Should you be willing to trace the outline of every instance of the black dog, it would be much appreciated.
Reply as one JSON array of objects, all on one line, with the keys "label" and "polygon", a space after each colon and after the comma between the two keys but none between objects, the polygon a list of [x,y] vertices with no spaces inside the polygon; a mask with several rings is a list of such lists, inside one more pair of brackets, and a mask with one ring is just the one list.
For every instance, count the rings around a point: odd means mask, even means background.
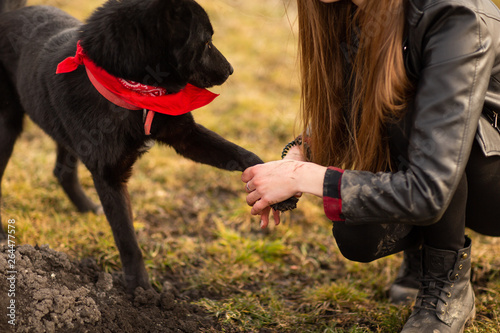
[{"label": "black dog", "polygon": [[[53,7],[42,6],[24,7],[24,0],[0,0],[0,48],[0,181],[22,127],[23,117],[25,113],[57,142],[57,158],[54,174],[73,203],[82,212],[101,210],[83,192],[77,178],[77,162],[81,161],[90,171],[105,214],[111,226],[120,255],[129,292],[140,286],[148,289],[150,285],[132,223],[132,214],[126,185],[134,163],[144,152],[152,140],[171,146],[180,154],[195,161],[228,170],[243,170],[262,161],[254,154],[226,140],[195,122],[190,113],[175,116],[157,113],[149,129],[152,135],[145,133],[143,112],[122,107],[110,102],[93,87],[84,65],[64,74],[55,74],[58,64],[67,58],[75,55],[78,43],[93,62],[114,77],[166,90],[170,94],[177,93],[189,84],[201,88],[223,84],[233,71],[232,67],[212,43],[213,29],[206,13],[194,0],[111,0],[95,11],[86,24]],[[6,236],[0,227],[0,239]]]}]

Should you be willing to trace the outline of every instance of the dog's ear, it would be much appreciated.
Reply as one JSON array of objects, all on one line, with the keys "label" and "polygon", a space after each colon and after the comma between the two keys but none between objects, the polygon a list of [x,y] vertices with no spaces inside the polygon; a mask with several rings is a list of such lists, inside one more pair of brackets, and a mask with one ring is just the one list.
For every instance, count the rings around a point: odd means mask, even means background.
[{"label": "dog's ear", "polygon": [[166,12],[175,15],[181,12],[183,8],[183,3],[188,2],[185,0],[152,0],[149,4],[149,8],[152,10],[156,11],[157,13]]},{"label": "dog's ear", "polygon": [[151,17],[155,17],[157,21],[156,25],[160,30],[156,32],[168,38],[169,36],[171,42],[177,41],[178,44],[180,40],[188,40],[189,36],[192,32],[193,13],[192,8],[195,2],[191,0],[152,0],[149,5],[149,9],[152,13]]},{"label": "dog's ear", "polygon": [[[168,33],[171,31],[179,32],[179,29],[187,28],[189,31],[193,16],[191,6],[196,3],[191,0],[151,0],[148,6],[152,18],[156,18],[159,22],[157,22],[157,27],[160,27],[164,30],[159,33]],[[166,29],[170,31],[165,31]]]},{"label": "dog's ear", "polygon": [[178,5],[185,0],[151,0],[150,3],[155,6],[169,6]]}]

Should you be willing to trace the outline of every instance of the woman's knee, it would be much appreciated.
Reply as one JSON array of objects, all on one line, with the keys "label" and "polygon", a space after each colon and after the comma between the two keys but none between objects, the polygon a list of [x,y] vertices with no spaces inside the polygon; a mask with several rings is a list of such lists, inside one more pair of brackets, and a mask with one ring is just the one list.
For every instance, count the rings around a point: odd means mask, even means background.
[{"label": "woman's knee", "polygon": [[347,259],[353,261],[365,263],[373,261],[379,258],[373,254],[375,253],[370,249],[366,248],[364,244],[362,245],[363,249],[361,249],[353,244],[349,242],[345,242],[337,240],[337,244],[340,251],[343,256]]},{"label": "woman's knee", "polygon": [[413,246],[418,242],[418,233],[411,232],[415,229],[411,226],[395,224],[387,225],[365,225],[349,226],[342,222],[335,222],[332,229],[333,234],[340,251],[345,258],[354,261],[366,263],[396,253]]}]

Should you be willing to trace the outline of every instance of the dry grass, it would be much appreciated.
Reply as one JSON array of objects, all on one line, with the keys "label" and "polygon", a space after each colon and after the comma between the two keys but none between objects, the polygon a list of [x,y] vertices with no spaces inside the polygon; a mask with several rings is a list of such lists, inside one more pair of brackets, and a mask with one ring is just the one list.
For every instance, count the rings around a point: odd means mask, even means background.
[{"label": "dry grass", "polygon": [[[130,185],[137,233],[152,280],[159,287],[164,280],[174,277],[184,282],[184,287],[194,299],[224,321],[246,332],[398,332],[409,314],[408,308],[390,306],[384,292],[395,276],[401,257],[393,256],[368,264],[347,261],[340,254],[331,235],[331,226],[323,214],[320,202],[312,197],[303,198],[298,209],[287,216],[284,225],[265,232],[259,230],[257,220],[249,215],[239,174],[221,171],[183,159],[166,147],[156,147],[137,163]],[[296,63],[295,11],[291,3],[286,16],[284,3],[279,0],[199,0],[211,16],[216,32],[214,42],[235,66],[235,74],[223,87],[215,89],[222,94],[213,104],[193,113],[198,121],[229,139],[257,153],[265,160],[277,159],[284,144],[294,137],[294,125],[299,103]],[[51,174],[55,157],[54,143],[32,123],[27,122],[26,130],[18,143],[2,183],[4,195],[2,209],[4,219],[15,218],[20,231],[18,243],[45,244],[79,258],[94,256],[107,271],[121,268],[108,223],[103,216],[77,214]],[[499,309],[500,297],[500,239],[487,238],[473,234],[475,282],[479,318],[466,332],[500,332]],[[58,6],[82,19],[103,1],[33,0],[32,4],[50,4]],[[81,180],[88,193],[97,201],[90,174],[81,167]]]}]

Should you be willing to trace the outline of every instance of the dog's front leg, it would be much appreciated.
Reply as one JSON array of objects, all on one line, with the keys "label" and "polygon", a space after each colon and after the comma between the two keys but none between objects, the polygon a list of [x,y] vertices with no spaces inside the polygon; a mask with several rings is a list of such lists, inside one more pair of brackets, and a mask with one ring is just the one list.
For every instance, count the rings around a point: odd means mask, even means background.
[{"label": "dog's front leg", "polygon": [[[225,139],[214,132],[207,129],[201,125],[194,123],[192,126],[186,129],[181,138],[172,139],[163,142],[173,147],[180,155],[197,162],[210,165],[222,169],[232,171],[243,171],[247,168],[263,162],[257,155]],[[160,137],[159,141],[163,141]]]},{"label": "dog's front leg", "polygon": [[99,176],[94,176],[94,184],[99,196],[106,216],[112,230],[115,241],[119,251],[125,278],[128,293],[133,293],[137,287],[143,287],[145,290],[151,287],[149,281],[147,272],[144,265],[142,254],[135,236],[131,207],[126,184],[119,181],[114,182]]},{"label": "dog's front leg", "polygon": [[[190,127],[184,126],[183,135],[180,135],[174,139],[170,138],[168,141],[157,139],[170,145],[180,154],[197,162],[203,163],[227,170],[234,171],[236,170],[243,171],[247,168],[263,162],[257,155],[235,144],[228,141],[217,134],[196,123],[192,122]],[[272,209],[282,212],[295,209],[298,199],[293,197],[279,203],[272,205]]]}]

